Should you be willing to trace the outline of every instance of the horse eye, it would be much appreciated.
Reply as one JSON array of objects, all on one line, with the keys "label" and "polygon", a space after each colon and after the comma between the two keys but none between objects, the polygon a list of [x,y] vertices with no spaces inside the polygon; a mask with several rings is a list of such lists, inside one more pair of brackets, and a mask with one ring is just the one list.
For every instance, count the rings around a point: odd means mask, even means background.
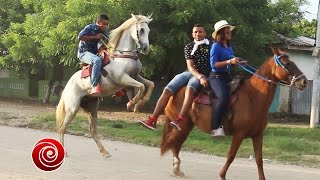
[{"label": "horse eye", "polygon": [[144,33],[144,29],[142,27],[140,30],[140,34]]}]

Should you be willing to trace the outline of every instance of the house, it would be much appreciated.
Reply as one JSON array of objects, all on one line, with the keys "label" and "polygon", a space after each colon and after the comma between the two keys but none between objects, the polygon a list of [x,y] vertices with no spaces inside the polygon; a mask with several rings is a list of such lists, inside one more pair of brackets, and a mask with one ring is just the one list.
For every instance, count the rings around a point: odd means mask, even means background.
[{"label": "house", "polygon": [[312,53],[315,47],[315,40],[307,37],[302,36],[295,38],[289,38],[277,33],[275,33],[278,41],[272,44],[273,47],[279,47],[283,50],[289,53],[291,60],[296,63],[299,68],[305,75],[309,82],[308,86],[304,91],[300,91],[295,88],[291,88],[283,86],[280,86],[279,91],[279,99],[274,99],[274,101],[278,101],[278,111],[283,112],[289,112],[297,114],[310,114],[311,109],[312,87],[314,75],[315,59],[312,55]]}]

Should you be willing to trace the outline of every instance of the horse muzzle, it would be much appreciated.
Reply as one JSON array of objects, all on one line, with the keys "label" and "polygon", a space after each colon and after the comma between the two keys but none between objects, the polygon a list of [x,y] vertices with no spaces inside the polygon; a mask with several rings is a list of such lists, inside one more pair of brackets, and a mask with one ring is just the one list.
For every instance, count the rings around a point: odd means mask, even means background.
[{"label": "horse muzzle", "polygon": [[142,43],[139,49],[140,52],[145,55],[149,53],[149,44],[145,43]]},{"label": "horse muzzle", "polygon": [[300,90],[302,90],[307,87],[308,83],[308,81],[304,75],[303,77],[302,77],[299,79],[295,81],[294,85]]}]

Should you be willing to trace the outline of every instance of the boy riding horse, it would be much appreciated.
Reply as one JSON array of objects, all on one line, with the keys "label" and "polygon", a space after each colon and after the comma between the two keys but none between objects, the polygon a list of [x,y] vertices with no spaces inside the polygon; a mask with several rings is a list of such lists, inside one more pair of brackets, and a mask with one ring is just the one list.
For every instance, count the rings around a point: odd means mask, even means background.
[{"label": "boy riding horse", "polygon": [[80,40],[78,49],[78,53],[77,56],[82,63],[84,63],[92,65],[91,80],[92,89],[90,95],[93,96],[101,96],[101,87],[99,83],[102,63],[102,59],[98,54],[97,56],[98,50],[98,42],[104,37],[109,37],[109,32],[107,31],[109,24],[109,19],[107,15],[103,14],[101,14],[97,19],[95,24],[91,24],[87,25],[84,29],[79,32],[78,39]]}]

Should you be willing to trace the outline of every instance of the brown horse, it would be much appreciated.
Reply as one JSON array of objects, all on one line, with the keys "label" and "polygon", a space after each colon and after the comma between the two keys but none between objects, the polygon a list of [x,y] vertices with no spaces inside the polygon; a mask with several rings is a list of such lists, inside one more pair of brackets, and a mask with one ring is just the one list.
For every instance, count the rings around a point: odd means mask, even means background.
[{"label": "brown horse", "polygon": [[[238,149],[244,138],[252,138],[253,145],[259,176],[259,180],[265,180],[262,157],[263,133],[268,121],[268,110],[272,102],[276,89],[277,84],[281,82],[285,82],[296,87],[301,90],[305,88],[307,84],[307,80],[303,73],[298,68],[295,63],[289,60],[289,56],[279,49],[275,50],[271,48],[274,56],[269,58],[265,62],[250,79],[245,80],[236,93],[238,97],[229,109],[233,115],[231,119],[223,122],[226,134],[232,136],[232,143],[227,157],[227,161],[220,172],[220,176],[222,180],[226,180],[226,173],[230,165],[233,161],[236,155]],[[166,116],[161,147],[161,156],[171,148],[173,155],[173,171],[176,176],[184,176],[184,173],[180,171],[180,162],[179,153],[182,145],[195,125],[201,130],[206,133],[210,133],[211,121],[211,106],[200,104],[194,102],[188,113],[187,122],[184,123],[181,131],[171,128],[169,124],[171,120],[175,120],[181,108],[184,98],[185,88],[183,88],[173,96],[167,104],[165,112]]]}]

